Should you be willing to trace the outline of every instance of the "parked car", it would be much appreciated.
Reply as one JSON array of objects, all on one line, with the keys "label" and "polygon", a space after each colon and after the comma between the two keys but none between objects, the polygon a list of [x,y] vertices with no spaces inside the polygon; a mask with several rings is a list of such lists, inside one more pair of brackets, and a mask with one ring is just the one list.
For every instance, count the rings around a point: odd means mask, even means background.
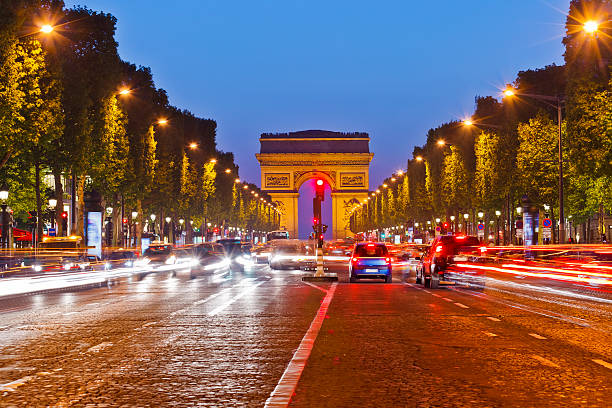
[{"label": "parked car", "polygon": [[350,282],[355,282],[359,279],[364,278],[382,278],[388,283],[392,283],[392,260],[390,256],[387,247],[384,243],[364,242],[360,242],[355,245],[349,263],[349,272]]},{"label": "parked car", "polygon": [[440,236],[435,238],[429,248],[424,254],[416,271],[416,284],[422,283],[426,288],[437,288],[441,282],[449,282],[453,283],[466,282],[480,285],[484,285],[484,277],[482,269],[471,270],[468,268],[461,267],[458,265],[467,262],[479,262],[481,259],[481,245],[479,240],[476,236],[456,235],[452,236]]}]

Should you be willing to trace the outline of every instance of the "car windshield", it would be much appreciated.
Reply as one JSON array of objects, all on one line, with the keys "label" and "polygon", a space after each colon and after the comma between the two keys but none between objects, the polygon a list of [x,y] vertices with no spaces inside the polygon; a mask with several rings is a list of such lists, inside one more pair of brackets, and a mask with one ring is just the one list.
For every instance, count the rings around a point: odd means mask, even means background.
[{"label": "car windshield", "polygon": [[388,253],[387,249],[385,245],[369,244],[364,245],[358,245],[355,249],[355,255],[361,257],[385,257]]}]

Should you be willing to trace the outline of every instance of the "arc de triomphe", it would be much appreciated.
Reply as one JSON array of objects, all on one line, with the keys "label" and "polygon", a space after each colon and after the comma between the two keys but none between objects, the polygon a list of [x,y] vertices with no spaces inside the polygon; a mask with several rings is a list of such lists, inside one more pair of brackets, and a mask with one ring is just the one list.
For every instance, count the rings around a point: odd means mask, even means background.
[{"label": "arc de triomphe", "polygon": [[349,229],[350,212],[356,205],[367,199],[369,183],[369,165],[373,157],[369,150],[369,135],[365,133],[346,133],[318,130],[310,130],[286,133],[270,134],[262,134],[260,138],[260,153],[255,155],[261,166],[261,182],[262,190],[268,193],[281,211],[280,226],[288,230],[292,238],[298,238],[298,206],[299,188],[306,181],[315,178],[322,178],[330,185],[333,211],[332,216],[333,239],[343,238],[354,234]]}]

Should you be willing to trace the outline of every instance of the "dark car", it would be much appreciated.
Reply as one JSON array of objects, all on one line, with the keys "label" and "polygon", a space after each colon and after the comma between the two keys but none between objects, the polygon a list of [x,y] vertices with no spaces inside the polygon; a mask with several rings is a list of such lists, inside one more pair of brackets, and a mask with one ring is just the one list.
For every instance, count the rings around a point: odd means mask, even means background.
[{"label": "dark car", "polygon": [[174,258],[173,253],[173,244],[155,244],[148,247],[144,253],[144,256],[149,259],[150,263],[174,264]]},{"label": "dark car", "polygon": [[242,271],[253,268],[253,263],[250,252],[249,245],[243,243],[238,239],[222,239],[215,242],[223,246],[225,256],[230,262],[230,268]]},{"label": "dark car", "polygon": [[128,250],[118,250],[112,252],[106,256],[106,261],[110,267],[133,267],[135,262],[138,258],[138,254],[134,251]]},{"label": "dark car", "polygon": [[392,261],[385,243],[361,242],[356,244],[352,253],[349,264],[349,274],[351,282],[355,282],[359,279],[364,278],[382,278],[388,283],[392,283]]},{"label": "dark car", "polygon": [[191,247],[191,251],[194,258],[198,263],[200,269],[207,270],[216,270],[228,268],[231,264],[225,255],[223,246],[217,243],[205,242],[207,243],[198,244]]},{"label": "dark car", "polygon": [[426,288],[437,288],[441,282],[449,282],[456,283],[462,281],[466,281],[472,283],[484,284],[484,280],[482,274],[482,269],[471,270],[467,267],[461,266],[468,262],[480,262],[481,258],[481,244],[478,238],[473,236],[459,235],[452,236],[442,236],[436,237],[429,248],[424,254],[416,271],[416,284],[422,283]]}]

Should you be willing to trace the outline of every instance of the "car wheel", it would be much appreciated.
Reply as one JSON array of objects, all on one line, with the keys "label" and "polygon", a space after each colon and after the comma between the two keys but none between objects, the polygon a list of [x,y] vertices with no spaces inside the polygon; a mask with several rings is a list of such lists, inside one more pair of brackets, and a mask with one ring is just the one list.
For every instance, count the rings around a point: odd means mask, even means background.
[{"label": "car wheel", "polygon": [[390,275],[387,275],[385,279],[385,283],[392,283],[392,274],[388,274]]},{"label": "car wheel", "polygon": [[415,274],[416,277],[415,282],[417,284],[421,284],[422,282],[422,278],[418,270],[417,270]]},{"label": "car wheel", "polygon": [[424,277],[423,280],[423,284],[425,288],[430,288],[431,286],[431,278]]},{"label": "car wheel", "polygon": [[437,270],[435,270],[432,274],[432,276],[430,280],[430,287],[433,289],[435,289],[439,287],[439,274]]}]

